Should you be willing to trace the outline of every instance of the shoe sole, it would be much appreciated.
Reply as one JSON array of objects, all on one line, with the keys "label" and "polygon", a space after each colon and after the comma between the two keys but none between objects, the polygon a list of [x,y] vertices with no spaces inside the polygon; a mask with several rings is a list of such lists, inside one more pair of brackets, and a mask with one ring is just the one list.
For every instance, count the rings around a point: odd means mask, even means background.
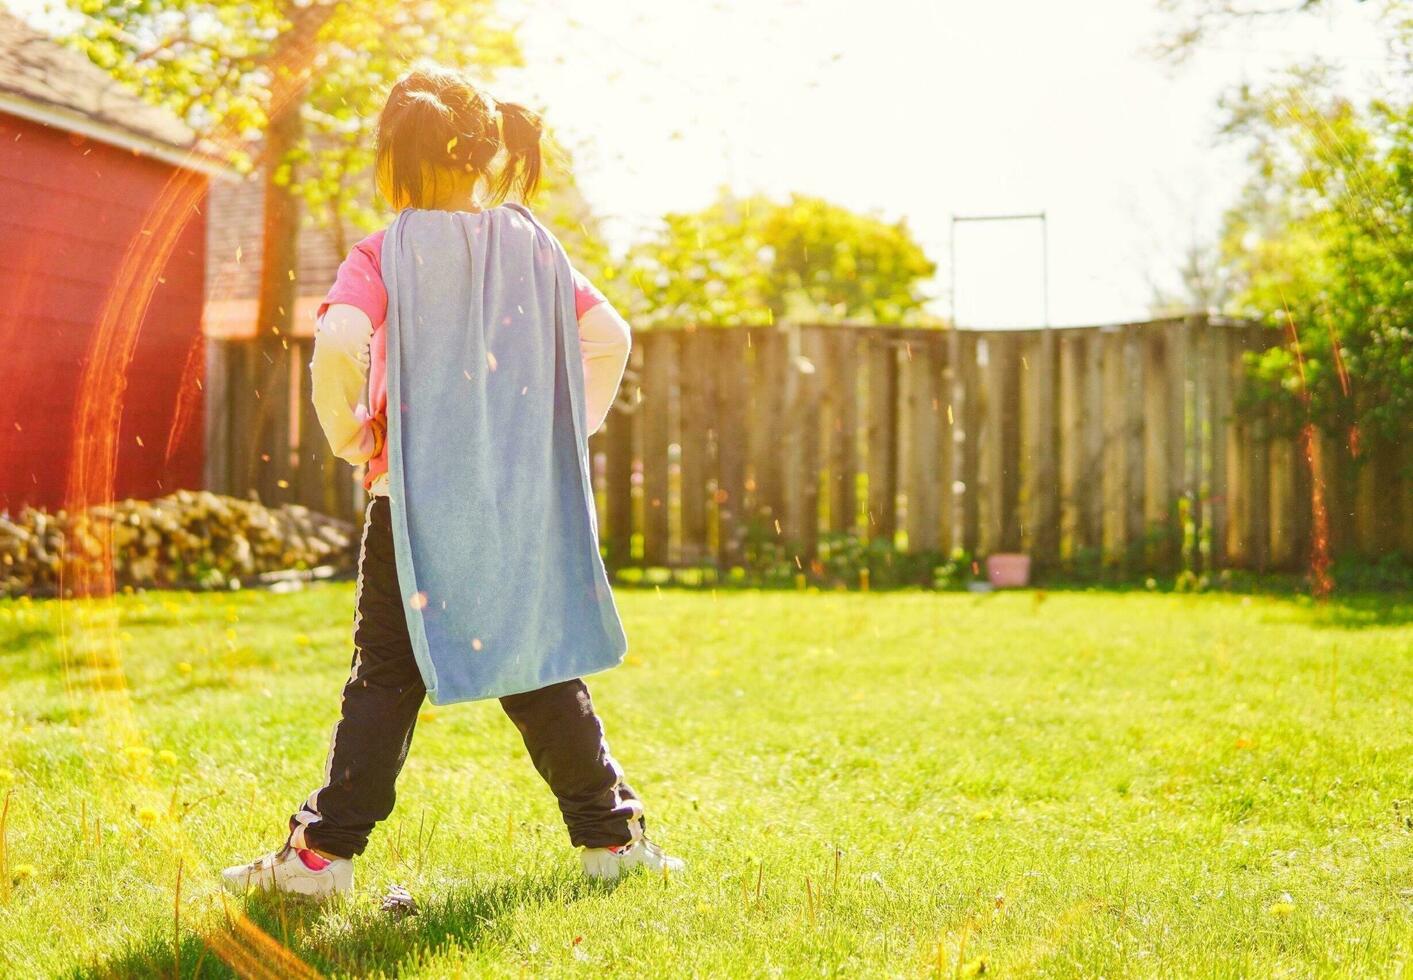
[{"label": "shoe sole", "polygon": [[337,882],[332,880],[327,884],[306,878],[297,878],[286,881],[283,885],[256,875],[248,875],[243,878],[239,877],[223,877],[223,881],[228,891],[241,896],[252,890],[265,891],[279,891],[314,898],[323,898],[352,891],[352,885],[342,889]]}]

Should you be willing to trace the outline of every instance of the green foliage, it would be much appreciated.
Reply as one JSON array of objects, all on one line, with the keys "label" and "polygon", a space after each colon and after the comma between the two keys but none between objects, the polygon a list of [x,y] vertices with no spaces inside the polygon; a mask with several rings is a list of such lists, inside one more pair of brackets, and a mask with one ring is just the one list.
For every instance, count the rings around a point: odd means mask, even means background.
[{"label": "green foliage", "polygon": [[286,158],[270,162],[321,220],[348,220],[356,227],[371,227],[381,218],[367,174],[372,159],[373,128],[388,87],[414,61],[425,58],[467,70],[487,82],[497,69],[521,64],[521,55],[511,29],[495,15],[495,0],[429,0],[415,4],[277,0],[143,0],[69,0],[69,6],[84,17],[72,42],[92,59],[151,102],[171,108],[216,149],[247,168],[257,163],[261,134],[282,104],[299,106],[303,137]]},{"label": "green foliage", "polygon": [[786,318],[805,321],[925,322],[921,285],[936,269],[901,220],[893,225],[810,196],[796,195],[783,204],[762,196],[736,198],[725,192],[714,204],[698,212],[667,214],[656,237],[631,249],[619,280],[631,285],[631,290],[614,285],[614,299],[645,323],[766,324]]},{"label": "green foliage", "polygon": [[[1347,434],[1354,426],[1368,438],[1397,442],[1408,437],[1413,416],[1413,224],[1413,102],[1375,102],[1362,109],[1330,93],[1322,72],[1299,73],[1288,85],[1265,91],[1243,90],[1232,105],[1228,133],[1250,140],[1253,174],[1241,200],[1227,217],[1223,244],[1240,288],[1233,312],[1272,324],[1270,348],[1249,356],[1248,403],[1269,407],[1278,427],[1290,434],[1308,418],[1332,434]],[[1299,337],[1299,358],[1287,343],[1292,330]]]}]

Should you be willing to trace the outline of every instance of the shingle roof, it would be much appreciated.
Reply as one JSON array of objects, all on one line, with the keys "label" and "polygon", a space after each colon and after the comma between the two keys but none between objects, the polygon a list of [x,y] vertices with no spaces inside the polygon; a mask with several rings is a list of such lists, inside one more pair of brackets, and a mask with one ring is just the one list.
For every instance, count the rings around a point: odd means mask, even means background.
[{"label": "shingle roof", "polygon": [[[213,183],[208,195],[207,276],[207,297],[216,300],[252,299],[258,296],[263,249],[263,187],[259,172],[240,180]],[[323,296],[331,283],[343,256],[330,229],[310,219],[301,202],[299,206],[302,226],[299,235],[296,268],[297,295]],[[364,232],[350,231],[347,243],[349,247],[364,236]]]},{"label": "shingle roof", "polygon": [[182,120],[166,109],[145,102],[78,51],[68,48],[40,33],[12,15],[0,10],[0,96],[9,96],[25,103],[53,110],[58,126],[65,117],[126,135],[185,155],[196,147],[196,136]]}]

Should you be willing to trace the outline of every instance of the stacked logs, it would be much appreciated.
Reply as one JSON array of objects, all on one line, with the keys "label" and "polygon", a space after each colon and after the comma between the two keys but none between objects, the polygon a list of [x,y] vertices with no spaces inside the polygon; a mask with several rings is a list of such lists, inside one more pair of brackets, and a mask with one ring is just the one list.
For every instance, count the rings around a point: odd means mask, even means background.
[{"label": "stacked logs", "polygon": [[26,509],[14,517],[0,516],[0,594],[56,595],[63,581],[64,591],[71,595],[77,583],[101,581],[105,535],[110,538],[115,587],[226,588],[265,574],[289,570],[330,569],[335,573],[351,570],[357,561],[357,529],[351,524],[291,504],[269,509],[258,503],[201,491],[180,491],[155,500],[126,500],[73,514]]}]

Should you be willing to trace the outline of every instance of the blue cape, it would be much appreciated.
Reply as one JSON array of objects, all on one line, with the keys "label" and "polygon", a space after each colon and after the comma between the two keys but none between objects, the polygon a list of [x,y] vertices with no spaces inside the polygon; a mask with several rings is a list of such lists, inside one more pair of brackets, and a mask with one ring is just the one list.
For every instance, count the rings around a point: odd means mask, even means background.
[{"label": "blue cape", "polygon": [[384,235],[381,268],[388,295],[387,348],[389,488],[397,569],[413,650],[432,703],[443,704],[524,692],[611,667],[622,660],[627,644],[600,556],[585,429],[583,379],[571,267],[559,242],[525,208],[509,204],[479,213],[405,209]]}]

